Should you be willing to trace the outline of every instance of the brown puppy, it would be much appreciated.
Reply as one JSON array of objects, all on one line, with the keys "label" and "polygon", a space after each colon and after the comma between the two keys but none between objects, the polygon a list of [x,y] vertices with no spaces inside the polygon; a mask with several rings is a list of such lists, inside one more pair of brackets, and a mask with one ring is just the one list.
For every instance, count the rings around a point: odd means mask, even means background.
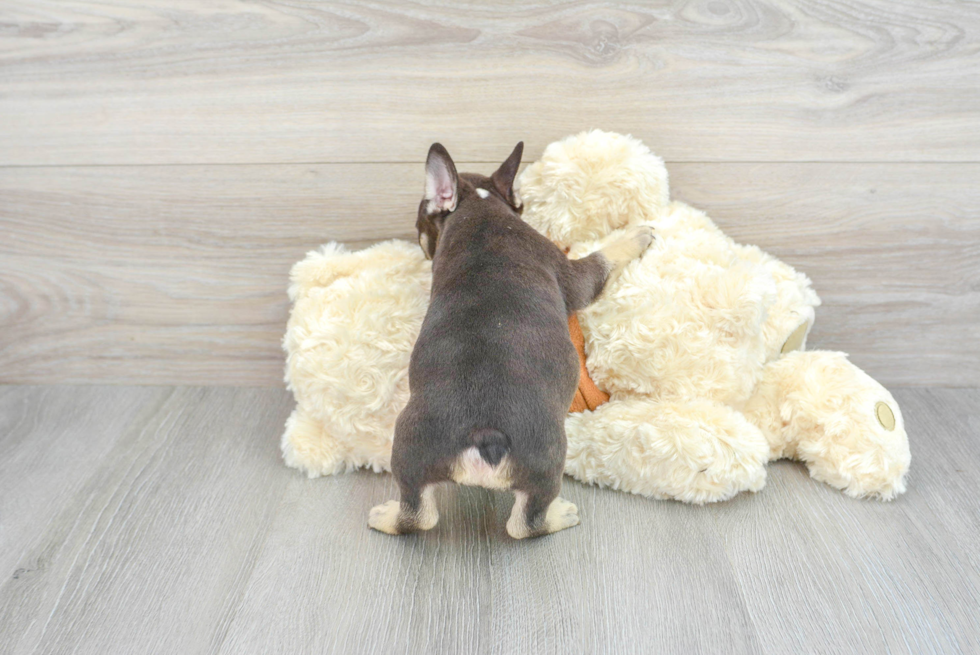
[{"label": "brown puppy", "polygon": [[521,204],[512,187],[524,148],[522,142],[492,176],[458,174],[448,152],[438,142],[430,148],[426,164],[426,188],[417,219],[420,246],[434,263],[430,305],[412,354],[409,371],[410,400],[396,421],[391,466],[402,497],[371,509],[369,527],[394,535],[433,528],[439,519],[432,492],[436,484],[447,481],[513,491],[516,498],[506,531],[516,539],[552,533],[579,523],[576,506],[558,498],[566,454],[564,421],[577,387],[580,366],[566,325],[569,314],[592,303],[611,276],[648,247],[653,237],[650,227],[637,227],[602,250],[578,260],[568,260],[561,250],[520,219]]}]

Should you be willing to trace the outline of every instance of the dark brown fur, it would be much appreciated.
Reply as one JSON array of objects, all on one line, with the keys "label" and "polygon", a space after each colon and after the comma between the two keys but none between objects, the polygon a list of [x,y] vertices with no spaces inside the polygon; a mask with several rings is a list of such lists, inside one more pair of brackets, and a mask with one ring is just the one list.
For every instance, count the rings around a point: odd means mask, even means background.
[{"label": "dark brown fur", "polygon": [[[566,326],[569,314],[588,305],[601,292],[613,265],[600,251],[579,260],[568,260],[560,249],[520,219],[520,206],[512,187],[522,151],[522,143],[492,177],[470,174],[457,175],[448,154],[440,144],[433,145],[429,155],[445,159],[458,185],[455,207],[433,210],[431,199],[421,201],[417,226],[421,243],[433,260],[433,278],[430,305],[411,357],[409,372],[410,400],[396,422],[391,466],[401,493],[401,509],[397,524],[399,534],[419,529],[416,520],[422,510],[422,490],[429,485],[450,480],[454,461],[467,448],[477,447],[483,459],[494,466],[506,455],[510,468],[511,490],[528,494],[525,520],[531,536],[546,533],[545,512],[560,490],[566,451],[564,420],[578,384],[579,363]],[[481,198],[476,189],[484,189],[489,197]]]}]

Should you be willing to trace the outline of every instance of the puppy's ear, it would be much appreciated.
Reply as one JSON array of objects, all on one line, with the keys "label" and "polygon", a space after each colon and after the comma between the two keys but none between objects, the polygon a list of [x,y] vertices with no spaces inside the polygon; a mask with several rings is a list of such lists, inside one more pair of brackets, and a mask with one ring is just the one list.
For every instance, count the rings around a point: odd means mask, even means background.
[{"label": "puppy's ear", "polygon": [[439,143],[433,143],[429,150],[426,163],[426,176],[425,197],[427,213],[432,214],[454,210],[458,200],[458,178],[456,169],[453,161],[446,149]]},{"label": "puppy's ear", "polygon": [[500,167],[492,174],[491,179],[498,192],[507,200],[510,205],[516,209],[520,206],[520,202],[517,198],[513,190],[513,184],[517,174],[521,161],[523,150],[523,142],[519,142],[510,155]]}]

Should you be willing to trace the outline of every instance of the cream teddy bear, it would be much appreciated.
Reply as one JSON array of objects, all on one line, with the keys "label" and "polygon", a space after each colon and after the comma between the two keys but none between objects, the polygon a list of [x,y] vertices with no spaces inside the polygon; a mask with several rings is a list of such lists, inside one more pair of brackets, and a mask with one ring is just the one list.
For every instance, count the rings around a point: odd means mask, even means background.
[{"label": "cream teddy bear", "polygon": [[[741,491],[762,489],[768,460],[789,457],[806,462],[812,476],[852,495],[890,499],[903,492],[910,458],[902,414],[890,393],[839,353],[803,350],[819,301],[806,277],[754,247],[735,244],[702,212],[669,199],[666,168],[642,143],[627,136],[592,130],[554,143],[520,177],[525,220],[577,258],[589,253],[630,225],[652,224],[658,238],[641,259],[631,263],[594,304],[579,314],[591,380],[611,398],[592,410],[569,414],[566,473],[577,479],[648,496],[700,503],[727,499]],[[289,294],[294,304],[283,346],[288,353],[286,380],[298,400],[281,443],[286,463],[316,476],[362,466],[387,470],[395,418],[408,399],[407,372],[409,356],[425,312],[432,269],[415,244],[390,240],[354,254],[332,243],[295,265]]]}]

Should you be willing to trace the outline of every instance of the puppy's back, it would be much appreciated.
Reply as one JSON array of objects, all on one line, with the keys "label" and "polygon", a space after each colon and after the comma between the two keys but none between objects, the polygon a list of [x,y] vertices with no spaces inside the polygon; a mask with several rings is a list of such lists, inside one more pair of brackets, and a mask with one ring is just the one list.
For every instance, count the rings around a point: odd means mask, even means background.
[{"label": "puppy's back", "polygon": [[457,217],[443,229],[438,259],[434,263],[432,297],[411,361],[410,373],[413,395],[417,389],[426,395],[426,405],[444,421],[457,447],[471,447],[471,431],[484,428],[499,430],[510,440],[509,448],[516,448],[544,427],[563,420],[578,380],[578,360],[567,330],[567,312],[558,277],[564,254],[515,215],[496,214],[478,205],[472,208],[464,204],[457,211]]}]

